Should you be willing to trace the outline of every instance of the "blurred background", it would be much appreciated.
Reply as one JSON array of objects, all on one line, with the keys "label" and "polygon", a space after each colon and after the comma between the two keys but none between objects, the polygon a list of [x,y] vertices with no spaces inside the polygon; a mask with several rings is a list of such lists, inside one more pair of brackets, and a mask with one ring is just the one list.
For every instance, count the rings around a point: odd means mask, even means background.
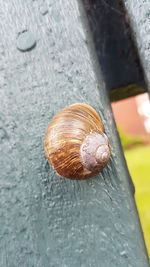
[{"label": "blurred background", "polygon": [[112,103],[112,107],[114,115],[118,130],[121,140],[130,174],[132,179],[135,186],[135,199],[141,223],[149,256],[150,258],[150,103],[149,98],[147,93],[141,95],[116,102]]}]

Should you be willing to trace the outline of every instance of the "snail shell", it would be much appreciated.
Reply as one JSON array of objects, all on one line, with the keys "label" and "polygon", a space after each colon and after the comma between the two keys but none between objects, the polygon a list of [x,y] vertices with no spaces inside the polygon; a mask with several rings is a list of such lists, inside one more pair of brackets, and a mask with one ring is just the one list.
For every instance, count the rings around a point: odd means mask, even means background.
[{"label": "snail shell", "polygon": [[67,107],[55,115],[52,119],[48,126],[45,136],[44,145],[46,156],[48,161],[60,176],[72,179],[85,179],[96,174],[102,170],[108,162],[110,155],[110,149],[107,136],[104,134],[104,130],[102,122],[99,116],[95,110],[90,106],[86,104],[80,103],[76,103]]}]

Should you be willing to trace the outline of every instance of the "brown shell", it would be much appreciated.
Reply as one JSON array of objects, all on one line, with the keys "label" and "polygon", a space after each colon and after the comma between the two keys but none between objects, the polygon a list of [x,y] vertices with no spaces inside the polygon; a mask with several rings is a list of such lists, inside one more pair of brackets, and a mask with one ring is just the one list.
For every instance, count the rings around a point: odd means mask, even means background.
[{"label": "brown shell", "polygon": [[85,179],[101,171],[106,164],[110,156],[110,150],[107,137],[103,132],[104,131],[102,122],[99,116],[95,110],[90,106],[86,104],[81,103],[77,103],[67,107],[55,115],[52,119],[48,126],[45,137],[44,145],[46,156],[48,161],[60,176],[73,179]]}]

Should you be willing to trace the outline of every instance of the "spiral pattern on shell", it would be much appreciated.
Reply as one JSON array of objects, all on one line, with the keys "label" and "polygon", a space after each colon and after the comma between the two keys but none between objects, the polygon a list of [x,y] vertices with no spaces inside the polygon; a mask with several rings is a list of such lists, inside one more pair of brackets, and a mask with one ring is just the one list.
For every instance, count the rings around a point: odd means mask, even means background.
[{"label": "spiral pattern on shell", "polygon": [[45,136],[44,145],[46,156],[49,162],[55,170],[60,176],[72,179],[85,179],[96,174],[102,170],[108,162],[110,155],[110,148],[107,137],[104,133],[104,130],[102,122],[99,116],[95,110],[90,106],[86,104],[81,103],[77,103],[67,107],[55,115],[52,119],[48,126]]}]

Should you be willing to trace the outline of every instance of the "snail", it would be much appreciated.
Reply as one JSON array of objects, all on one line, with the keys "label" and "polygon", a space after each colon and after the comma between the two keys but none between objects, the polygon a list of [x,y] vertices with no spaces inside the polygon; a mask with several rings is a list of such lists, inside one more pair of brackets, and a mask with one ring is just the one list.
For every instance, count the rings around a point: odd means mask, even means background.
[{"label": "snail", "polygon": [[67,107],[55,115],[50,122],[46,131],[44,142],[44,146],[46,157],[58,175],[66,178],[75,179],[85,179],[90,177],[100,172],[106,165],[109,159],[110,155],[110,148],[107,136],[104,134],[104,130],[103,125],[101,119],[96,111],[90,106],[86,104],[80,103],[76,103]]}]

